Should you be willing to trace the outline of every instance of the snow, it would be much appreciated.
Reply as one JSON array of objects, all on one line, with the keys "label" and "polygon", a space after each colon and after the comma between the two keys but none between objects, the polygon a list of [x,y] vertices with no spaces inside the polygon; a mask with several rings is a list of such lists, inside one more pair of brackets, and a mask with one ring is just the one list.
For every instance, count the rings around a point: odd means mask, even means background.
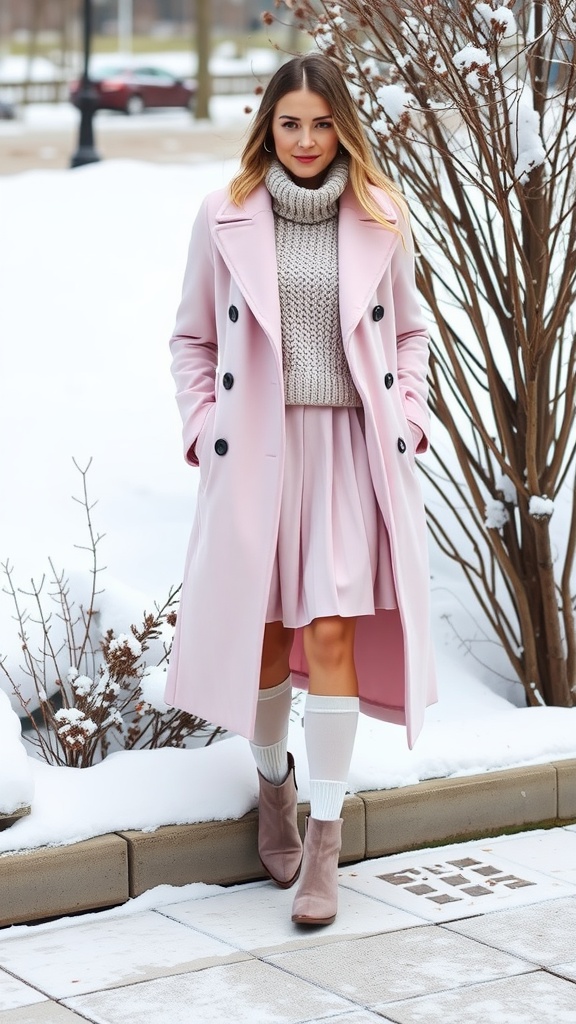
[{"label": "snow", "polygon": [[415,99],[413,95],[407,92],[401,84],[392,84],[390,85],[383,85],[379,87],[376,93],[376,99],[381,109],[394,124],[398,124],[403,116],[405,116],[415,104]]},{"label": "snow", "polygon": [[[161,51],[127,55],[120,53],[93,54],[89,68],[94,72],[104,68],[121,66],[128,67],[152,65],[183,77],[195,74],[197,67],[197,54],[191,51]],[[224,43],[215,48],[210,63],[211,74],[216,76],[235,75],[267,74],[274,71],[278,65],[279,57],[273,49],[249,48],[243,56],[236,56],[234,43]],[[13,83],[22,81],[29,77],[31,81],[58,81],[65,77],[61,67],[45,57],[35,57],[30,64],[26,56],[0,54],[0,81]],[[78,73],[80,65],[73,70]]]},{"label": "snow", "polygon": [[[66,574],[75,606],[86,605],[91,583],[82,509],[73,499],[82,490],[73,458],[83,467],[92,459],[88,481],[95,530],[102,533],[96,624],[101,635],[112,628],[118,643],[134,643],[130,628],[180,581],[196,495],[197,474],[183,463],[167,346],[179,297],[191,223],[204,193],[227,183],[236,167],[235,161],[213,161],[183,167],[112,160],[73,171],[36,171],[0,179],[0,278],[4,284],[0,315],[1,354],[0,379],[11,382],[0,402],[1,447],[0,562],[11,561],[16,585],[29,592],[32,576],[39,584],[50,557]],[[458,568],[432,548],[433,626],[439,666],[440,702],[428,711],[425,728],[413,752],[408,750],[403,729],[362,717],[350,777],[351,791],[405,786],[432,777],[461,775],[576,756],[575,709],[525,708],[523,693]],[[247,742],[234,736],[205,748],[118,752],[87,769],[52,767],[26,756],[8,699],[0,691],[0,809],[32,804],[32,813],[0,835],[0,852],[76,841],[119,829],[153,829],[162,825],[241,816],[256,804],[257,776]],[[22,652],[9,596],[0,592],[0,652],[29,697],[32,693],[20,668]],[[307,799],[309,785],[298,701],[289,741],[296,758],[301,799]],[[162,705],[162,672],[152,666],[145,682],[145,700],[155,707]],[[90,688],[92,673],[68,660],[59,669],[82,689]],[[65,640],[62,623],[54,616],[51,635],[56,648]],[[567,511],[558,500],[554,523],[567,521]],[[32,646],[39,644],[38,627],[28,622]],[[21,594],[22,606],[30,607],[31,599]]]},{"label": "snow", "polygon": [[477,89],[481,88],[483,79],[494,74],[495,68],[486,50],[474,46],[469,44],[459,51],[453,56],[453,62],[464,74],[465,80],[471,88]]},{"label": "snow", "polygon": [[7,695],[0,688],[0,814],[10,814],[30,804],[34,794],[34,783],[31,759],[28,756],[21,740],[21,727],[19,718],[10,705]]},{"label": "snow", "polygon": [[501,529],[509,519],[509,514],[503,502],[497,499],[491,499],[486,506],[486,511],[485,524],[488,529]]},{"label": "snow", "polygon": [[509,477],[503,474],[500,477],[498,485],[498,490],[502,493],[504,501],[513,505],[517,504],[517,492],[515,487]]},{"label": "snow", "polygon": [[554,501],[544,496],[538,496],[532,495],[529,500],[529,514],[535,519],[540,520],[549,519],[552,515],[554,511]]},{"label": "snow", "polygon": [[530,171],[544,163],[546,154],[541,135],[539,117],[532,104],[531,91],[525,87],[512,101],[512,116],[510,120],[511,143],[515,158],[515,174],[521,183],[528,183]]},{"label": "snow", "polygon": [[489,31],[493,31],[501,38],[509,38],[517,34],[518,29],[515,17],[513,11],[503,6],[492,7],[489,3],[477,3],[474,8],[476,20],[485,25]]}]

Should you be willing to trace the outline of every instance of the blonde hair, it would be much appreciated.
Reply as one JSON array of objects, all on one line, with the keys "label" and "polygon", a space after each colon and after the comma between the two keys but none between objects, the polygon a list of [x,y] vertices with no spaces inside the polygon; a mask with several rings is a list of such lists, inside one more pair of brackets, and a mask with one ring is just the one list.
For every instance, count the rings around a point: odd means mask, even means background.
[{"label": "blonde hair", "polygon": [[382,189],[399,208],[407,221],[408,213],[405,199],[393,181],[381,172],[376,163],[354,102],[338,67],[331,59],[321,54],[312,53],[297,57],[282,65],[275,73],[264,92],[260,107],[253,121],[241,158],[240,170],[230,183],[230,196],[235,205],[242,206],[248,196],[263,180],[270,164],[275,157],[271,127],[275,106],[284,95],[304,88],[321,96],[331,107],[334,127],[340,143],[349,156],[350,183],[359,203],[372,219],[393,231],[397,230],[386,217],[374,196],[371,186]]}]

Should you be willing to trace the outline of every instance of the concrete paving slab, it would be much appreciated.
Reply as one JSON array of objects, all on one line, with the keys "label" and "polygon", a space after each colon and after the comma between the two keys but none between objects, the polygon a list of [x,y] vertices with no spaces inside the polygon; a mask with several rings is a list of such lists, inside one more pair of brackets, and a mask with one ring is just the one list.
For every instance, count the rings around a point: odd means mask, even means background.
[{"label": "concrete paving slab", "polygon": [[120,904],[129,899],[127,845],[118,835],[105,835],[68,846],[35,849],[25,854],[7,854],[0,856],[0,889],[2,896],[0,907],[0,926],[27,922],[92,909]]},{"label": "concrete paving slab", "polygon": [[[118,833],[129,845],[130,895],[136,896],[159,884],[183,885],[192,882],[200,881],[210,884],[232,884],[266,877],[257,853],[257,812],[253,811],[239,819],[160,828],[153,832],[127,831]],[[363,801],[354,795],[345,799],[342,814],[343,819],[341,864],[361,859],[365,856],[365,806]],[[300,832],[304,835],[305,819],[309,811],[309,804],[300,804],[298,812]]]},{"label": "concrete paving slab", "polygon": [[433,780],[393,790],[359,793],[366,806],[366,857],[373,857],[459,839],[493,835],[502,829],[519,828],[527,824],[554,821],[557,815],[557,770],[550,765],[537,765],[467,777]]},{"label": "concrete paving slab", "polygon": [[161,907],[158,912],[254,954],[261,955],[282,949],[294,949],[338,941],[343,938],[423,925],[420,918],[346,889],[341,889],[339,896],[339,911],[335,923],[329,928],[299,928],[291,922],[291,909],[296,889],[282,890],[268,882],[203,899]]},{"label": "concrete paving slab", "polygon": [[303,950],[273,955],[267,959],[290,973],[337,993],[368,1008],[388,1013],[388,1002],[466,986],[533,970],[532,966],[515,957],[504,954],[473,941],[464,943],[445,941],[450,932],[434,926],[418,928]]},{"label": "concrete paving slab", "polygon": [[568,962],[573,959],[576,929],[576,895],[526,907],[503,911],[495,918],[488,916],[446,924],[445,928],[522,958],[542,967],[552,967],[558,963]]},{"label": "concrete paving slab", "polygon": [[21,979],[34,985],[50,997],[60,999],[82,993],[141,982],[145,980],[203,969],[224,962],[234,962],[247,957],[231,946],[151,911],[102,921],[93,920],[65,929],[44,929],[28,936],[0,939],[0,964]]},{"label": "concrete paving slab", "polygon": [[390,1019],[379,1014],[375,1014],[367,1010],[357,1010],[350,1013],[339,1014],[335,1016],[325,1017],[321,1019],[317,1018],[306,1023],[308,1024],[390,1024]]},{"label": "concrete paving slab", "polygon": [[575,959],[566,963],[556,964],[554,966],[554,974],[559,975],[571,981],[576,982],[576,959]]},{"label": "concrete paving slab", "polygon": [[78,1015],[60,1004],[49,1001],[27,1007],[0,1012],[0,1024],[82,1024],[86,1024],[86,1018]]},{"label": "concrete paving slab", "polygon": [[[526,867],[576,885],[576,833],[563,828],[540,830],[511,837],[501,837],[494,841],[492,848],[497,856],[506,858],[522,867]],[[482,843],[483,850],[488,851],[490,846]]]},{"label": "concrete paving slab", "polygon": [[547,1021],[554,1024],[573,1024],[576,1020],[576,986],[541,972],[509,978],[407,1001],[401,1004],[385,1004],[382,1011],[396,1024],[431,1024],[437,1022],[444,1024],[481,1024],[500,1022],[504,1024],[542,1024]]},{"label": "concrete paving slab", "polygon": [[253,960],[246,962],[144,983],[107,992],[100,992],[67,1000],[66,1004],[102,1024],[185,1024],[193,1020],[199,1024],[222,1024],[229,1021],[239,1024],[300,1024],[313,1018],[329,1018],[339,1012],[354,1008],[351,1003],[325,990],[283,973],[271,965]]},{"label": "concrete paving slab", "polygon": [[[7,973],[5,970],[0,969],[0,1011],[11,1010],[16,1008],[28,1006],[46,999],[45,995],[26,985],[20,980]],[[0,942],[0,964],[3,963],[2,951]]]},{"label": "concrete paving slab", "polygon": [[419,851],[364,862],[352,868],[341,868],[340,885],[396,906],[427,921],[438,923],[472,917],[492,912],[572,895],[575,891],[572,884],[498,857],[498,843],[475,843],[465,845],[455,844],[435,850]]},{"label": "concrete paving slab", "polygon": [[558,819],[566,819],[574,821],[576,818],[576,758],[564,761],[554,762],[552,766],[557,771],[558,815]]}]

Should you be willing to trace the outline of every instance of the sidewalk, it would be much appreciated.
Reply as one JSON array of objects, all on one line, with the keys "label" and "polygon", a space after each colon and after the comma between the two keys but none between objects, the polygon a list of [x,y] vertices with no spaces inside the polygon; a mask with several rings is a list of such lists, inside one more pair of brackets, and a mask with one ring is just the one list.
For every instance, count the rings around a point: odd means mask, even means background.
[{"label": "sidewalk", "polygon": [[401,854],[340,868],[340,911],[333,926],[299,931],[289,920],[293,895],[265,881],[233,887],[160,888],[121,908],[37,926],[0,931],[0,1024],[76,1024],[86,1020],[103,1024],[316,1024],[383,1024],[576,1024],[576,825]]}]

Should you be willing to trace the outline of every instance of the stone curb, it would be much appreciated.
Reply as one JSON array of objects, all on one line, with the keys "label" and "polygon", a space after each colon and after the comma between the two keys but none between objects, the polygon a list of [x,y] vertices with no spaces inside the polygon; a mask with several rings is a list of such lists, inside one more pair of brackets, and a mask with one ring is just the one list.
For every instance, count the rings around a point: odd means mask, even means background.
[{"label": "stone curb", "polygon": [[7,829],[22,817],[28,816],[31,812],[31,806],[24,806],[10,813],[0,813],[0,831]]},{"label": "stone curb", "polygon": [[[257,813],[253,810],[240,819],[161,827],[154,832],[122,831],[69,845],[0,855],[0,927],[119,905],[159,884],[183,885],[192,882],[231,884],[265,878],[256,850]],[[347,797],[343,809],[343,841],[340,862],[344,863],[436,845],[576,821],[576,759],[454,778],[437,779],[398,789],[366,792]],[[299,823],[302,834],[309,805],[299,805]]]}]

